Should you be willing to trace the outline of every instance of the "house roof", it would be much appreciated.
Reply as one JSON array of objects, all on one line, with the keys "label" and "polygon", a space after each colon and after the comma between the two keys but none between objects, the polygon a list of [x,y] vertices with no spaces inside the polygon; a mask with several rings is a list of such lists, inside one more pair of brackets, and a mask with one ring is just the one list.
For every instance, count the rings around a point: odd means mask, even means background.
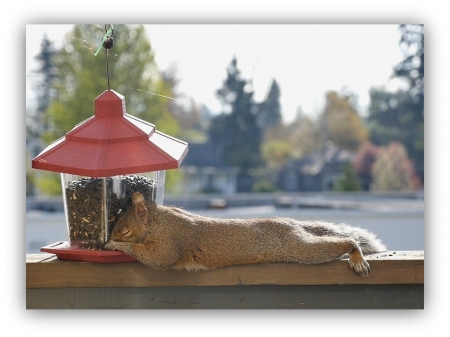
[{"label": "house roof", "polygon": [[354,154],[344,149],[339,148],[331,142],[327,142],[324,147],[316,151],[309,156],[299,161],[294,165],[298,167],[300,173],[306,175],[317,175],[321,173],[326,169],[340,171],[340,165],[348,162],[352,160],[354,156]]},{"label": "house roof", "polygon": [[183,161],[182,166],[190,166],[202,168],[203,167],[229,168],[232,167],[226,163],[217,148],[214,144],[207,142],[209,143],[189,143],[189,151]]}]

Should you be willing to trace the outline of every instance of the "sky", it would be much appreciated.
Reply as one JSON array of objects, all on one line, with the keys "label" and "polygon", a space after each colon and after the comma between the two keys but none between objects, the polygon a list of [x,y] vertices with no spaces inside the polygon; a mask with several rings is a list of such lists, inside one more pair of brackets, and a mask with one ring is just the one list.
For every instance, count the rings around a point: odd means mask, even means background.
[{"label": "sky", "polygon": [[[178,91],[187,101],[191,98],[198,104],[204,104],[215,113],[221,112],[221,105],[214,92],[221,87],[226,77],[226,68],[234,56],[244,79],[252,79],[255,101],[262,101],[267,94],[273,79],[278,82],[281,92],[280,100],[284,122],[291,122],[295,117],[299,106],[304,113],[314,116],[318,114],[323,106],[325,93],[330,90],[340,91],[344,87],[349,88],[358,95],[362,114],[366,113],[369,102],[369,89],[374,86],[386,85],[389,81],[394,66],[402,60],[403,56],[399,47],[400,35],[397,24],[154,24],[145,25],[158,67],[161,71],[175,66],[179,80]],[[72,29],[73,25],[45,24],[26,25],[26,74],[38,66],[33,58],[39,53],[41,40],[45,33],[58,49],[61,45],[63,36]],[[27,75],[27,100],[32,99],[34,94],[30,89]],[[101,41],[90,41],[96,48]],[[113,77],[111,81],[114,90]]]}]

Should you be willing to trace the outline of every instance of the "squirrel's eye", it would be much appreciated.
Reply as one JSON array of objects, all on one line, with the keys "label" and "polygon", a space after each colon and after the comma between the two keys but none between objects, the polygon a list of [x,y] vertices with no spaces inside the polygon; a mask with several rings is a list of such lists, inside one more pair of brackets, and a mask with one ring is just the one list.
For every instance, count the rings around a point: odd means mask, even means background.
[{"label": "squirrel's eye", "polygon": [[125,236],[130,234],[131,230],[128,228],[124,228],[121,232],[121,234]]}]

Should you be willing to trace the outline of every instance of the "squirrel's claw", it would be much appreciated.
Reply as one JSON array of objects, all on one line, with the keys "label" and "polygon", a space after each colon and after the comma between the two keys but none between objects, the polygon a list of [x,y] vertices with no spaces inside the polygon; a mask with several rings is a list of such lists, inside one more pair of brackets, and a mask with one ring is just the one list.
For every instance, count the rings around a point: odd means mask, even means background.
[{"label": "squirrel's claw", "polygon": [[350,257],[348,261],[348,262],[350,266],[354,271],[358,273],[362,276],[365,277],[369,276],[370,270],[370,266],[368,262],[364,259],[363,258],[356,261]]},{"label": "squirrel's claw", "polygon": [[102,248],[108,250],[115,250],[114,243],[113,245],[113,241],[109,241],[105,243]]}]

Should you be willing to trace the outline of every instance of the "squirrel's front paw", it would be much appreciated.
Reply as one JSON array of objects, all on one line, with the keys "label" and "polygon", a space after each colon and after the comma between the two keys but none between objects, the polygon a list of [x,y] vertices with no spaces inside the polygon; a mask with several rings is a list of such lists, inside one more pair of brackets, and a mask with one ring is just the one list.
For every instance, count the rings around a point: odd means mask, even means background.
[{"label": "squirrel's front paw", "polygon": [[350,254],[350,256],[348,262],[350,266],[353,270],[361,275],[361,276],[366,277],[369,275],[370,271],[370,266],[368,262],[363,258],[361,254],[357,253],[359,254]]},{"label": "squirrel's front paw", "polygon": [[110,250],[116,250],[114,243],[116,242],[113,241],[109,241],[103,245],[103,249]]}]

